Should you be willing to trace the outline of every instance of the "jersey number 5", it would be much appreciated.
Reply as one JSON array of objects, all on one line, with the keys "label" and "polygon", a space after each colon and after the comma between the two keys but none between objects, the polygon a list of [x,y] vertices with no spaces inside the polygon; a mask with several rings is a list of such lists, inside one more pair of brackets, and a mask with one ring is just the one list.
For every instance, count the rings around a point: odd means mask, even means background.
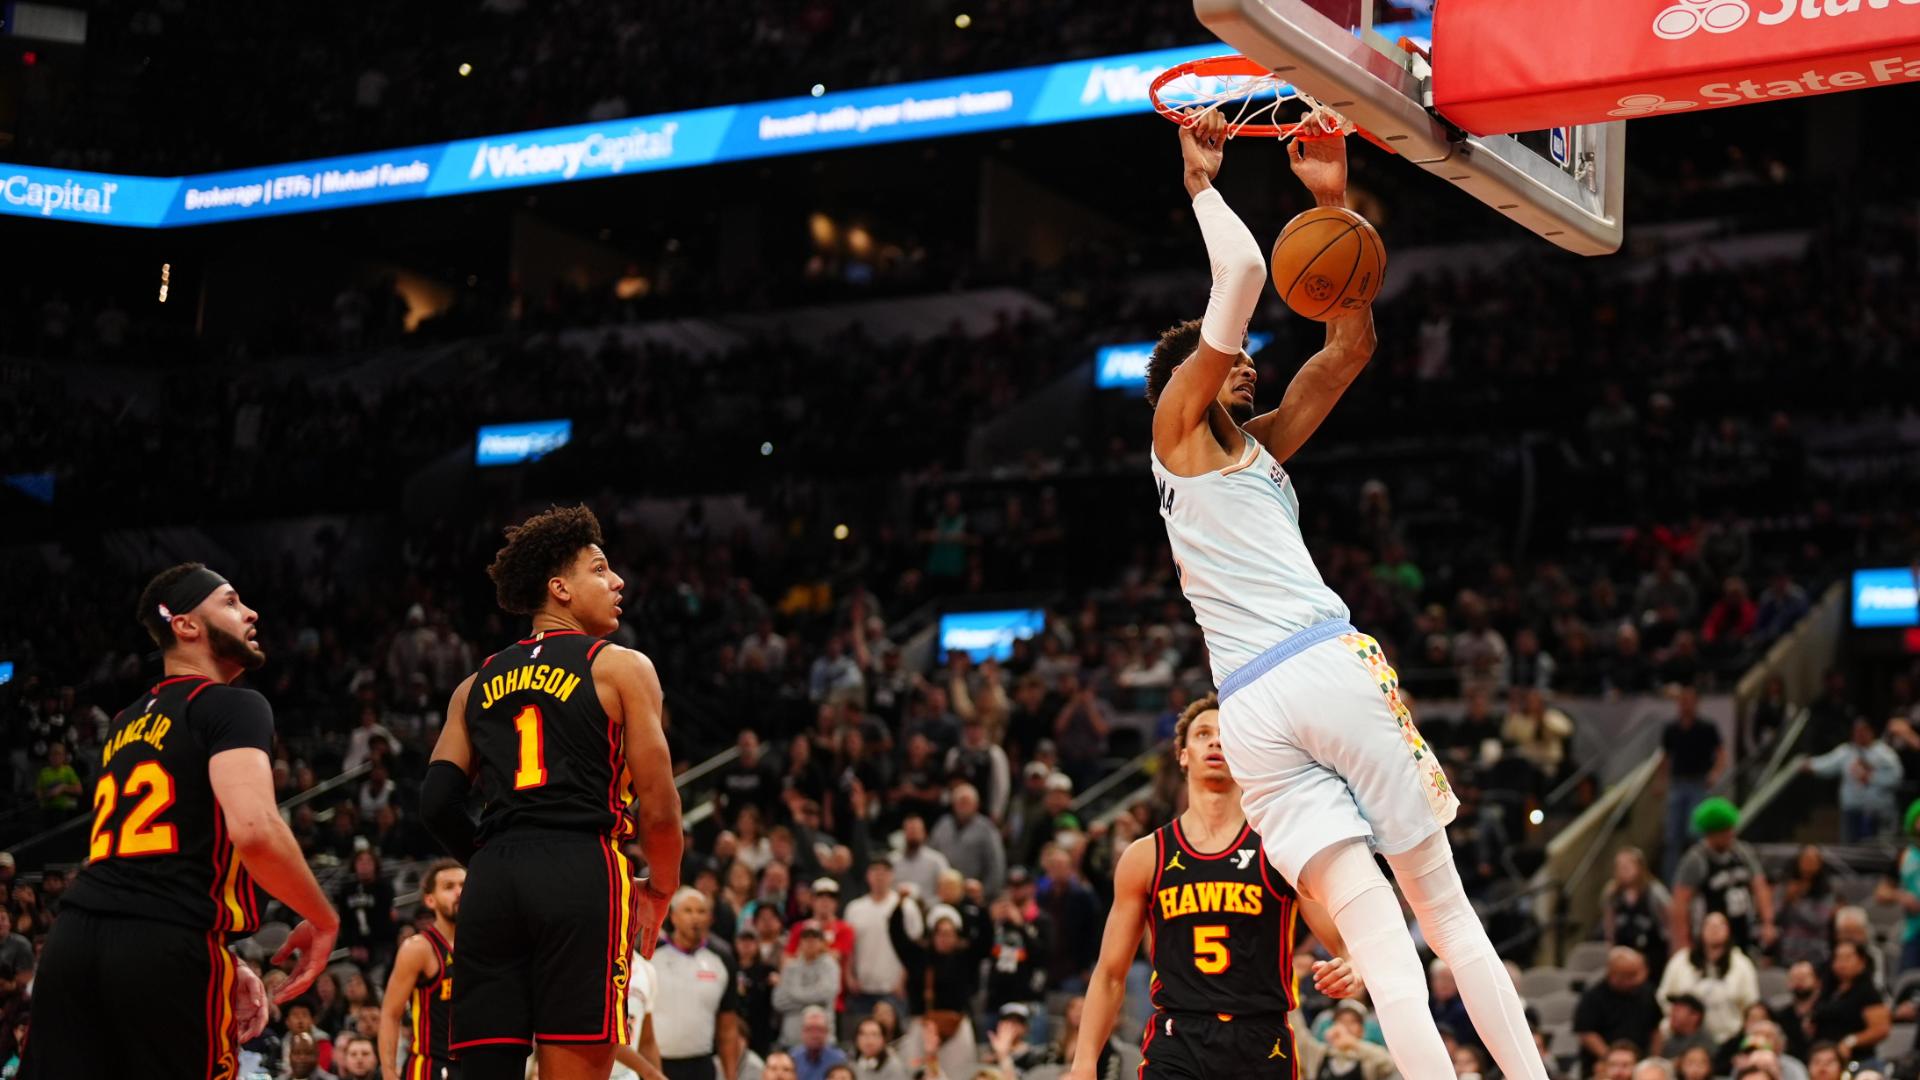
[{"label": "jersey number 5", "polygon": [[1193,946],[1194,964],[1200,972],[1210,975],[1217,975],[1227,971],[1231,963],[1230,952],[1224,940],[1229,929],[1222,925],[1205,925],[1193,927]]},{"label": "jersey number 5", "polygon": [[[93,792],[94,819],[91,831],[88,861],[93,862],[116,854],[123,857],[173,853],[178,851],[177,829],[172,823],[156,823],[155,819],[173,804],[175,796],[174,779],[161,765],[152,760],[136,765],[123,784],[117,788],[112,776],[101,776]],[[130,810],[116,832],[109,824],[121,795],[131,798],[144,792],[144,796]]]},{"label": "jersey number 5", "polygon": [[514,717],[514,724],[518,738],[518,766],[514,775],[514,790],[524,790],[544,785],[548,778],[544,760],[544,742],[543,717],[538,707],[529,704]]}]

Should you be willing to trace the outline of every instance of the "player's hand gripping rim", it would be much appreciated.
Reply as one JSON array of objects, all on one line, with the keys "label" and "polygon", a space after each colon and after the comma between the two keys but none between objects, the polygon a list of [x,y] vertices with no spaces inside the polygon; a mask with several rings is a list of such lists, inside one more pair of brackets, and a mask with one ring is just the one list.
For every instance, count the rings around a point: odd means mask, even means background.
[{"label": "player's hand gripping rim", "polygon": [[338,934],[338,925],[322,928],[309,921],[302,921],[289,935],[286,941],[271,959],[274,964],[282,964],[297,953],[300,959],[287,981],[274,996],[275,1004],[283,1004],[306,993],[330,960]]}]

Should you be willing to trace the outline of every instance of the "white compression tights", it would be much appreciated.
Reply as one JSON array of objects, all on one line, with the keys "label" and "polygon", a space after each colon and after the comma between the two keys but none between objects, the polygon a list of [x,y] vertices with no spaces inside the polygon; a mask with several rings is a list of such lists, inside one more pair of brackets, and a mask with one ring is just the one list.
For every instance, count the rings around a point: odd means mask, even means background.
[{"label": "white compression tights", "polygon": [[[1455,1072],[1430,1014],[1426,981],[1393,890],[1379,870],[1364,840],[1345,841],[1317,854],[1301,872],[1301,890],[1327,908],[1346,943],[1352,962],[1366,985],[1398,1071],[1407,1080],[1449,1080]],[[1476,1029],[1505,1076],[1519,1080],[1545,1080],[1545,1071],[1526,1024],[1521,1002],[1504,967],[1466,897],[1444,833],[1435,834],[1409,852],[1388,859],[1430,945],[1451,969]]]}]

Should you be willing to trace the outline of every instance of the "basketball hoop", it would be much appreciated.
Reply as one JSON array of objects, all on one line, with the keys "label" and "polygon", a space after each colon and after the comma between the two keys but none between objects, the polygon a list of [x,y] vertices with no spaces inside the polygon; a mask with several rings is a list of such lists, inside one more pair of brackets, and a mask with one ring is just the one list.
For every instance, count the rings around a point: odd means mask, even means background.
[{"label": "basketball hoop", "polygon": [[[1227,55],[1184,62],[1162,72],[1150,85],[1150,97],[1158,114],[1184,127],[1210,111],[1224,115],[1229,136],[1274,137],[1283,141],[1341,138],[1354,132],[1392,153],[1391,147],[1253,60],[1241,55]],[[1305,111],[1297,121],[1283,121],[1280,109],[1289,102],[1304,105]]]}]

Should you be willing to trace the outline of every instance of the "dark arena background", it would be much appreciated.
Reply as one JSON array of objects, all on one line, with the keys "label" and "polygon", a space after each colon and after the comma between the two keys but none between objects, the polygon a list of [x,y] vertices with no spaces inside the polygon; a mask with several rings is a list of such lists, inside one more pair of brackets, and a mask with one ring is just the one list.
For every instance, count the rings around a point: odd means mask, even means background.
[{"label": "dark arena background", "polygon": [[[31,1037],[34,962],[89,851],[90,802],[110,718],[157,679],[161,661],[133,616],[143,582],[178,561],[215,566],[257,611],[268,664],[244,679],[274,707],[273,784],[294,836],[343,919],[328,973],[238,1052],[238,1077],[356,1075],[399,944],[421,926],[420,874],[441,851],[419,820],[420,786],[454,686],[527,625],[499,611],[486,570],[506,526],[555,504],[592,507],[626,591],[618,642],[657,666],[687,839],[682,881],[706,893],[736,991],[721,1080],[751,1080],[805,1035],[805,1005],[834,1013],[829,1041],[864,1061],[859,1022],[879,1010],[897,1050],[868,1080],[1050,1080],[1066,1072],[1120,852],[1184,808],[1173,722],[1214,680],[1155,508],[1143,361],[1157,336],[1206,308],[1208,256],[1182,186],[1176,130],[1152,114],[1146,83],[1173,60],[1230,51],[1178,0],[717,0],[705,4],[441,0],[379,5],[53,0],[0,6],[0,883],[0,1076]],[[1633,119],[1619,252],[1583,259],[1393,154],[1350,138],[1350,198],[1389,250],[1373,360],[1289,468],[1316,566],[1397,668],[1404,696],[1464,805],[1449,833],[1469,896],[1515,976],[1555,1078],[1920,1076],[1920,860],[1908,807],[1920,793],[1920,169],[1912,85]],[[786,937],[869,891],[869,864],[883,855],[925,908],[958,912],[969,1008],[931,1065],[921,1025],[859,992],[808,998]],[[1674,947],[1685,903],[1722,887],[1686,877],[1694,808],[1725,797],[1771,888],[1729,962]],[[1273,139],[1230,140],[1218,186],[1265,247],[1310,200]],[[1357,1041],[1306,977],[1293,1023],[1320,1077],[1395,1076],[1363,1007]],[[1266,289],[1250,329],[1262,408],[1273,408],[1323,333]],[[1462,1076],[1494,1076],[1444,964],[1433,968],[1430,1000]],[[1137,1067],[1149,971],[1141,957],[1102,1078]],[[270,954],[298,918],[277,904],[236,954],[278,984]],[[1302,928],[1298,970],[1322,952]]]}]

